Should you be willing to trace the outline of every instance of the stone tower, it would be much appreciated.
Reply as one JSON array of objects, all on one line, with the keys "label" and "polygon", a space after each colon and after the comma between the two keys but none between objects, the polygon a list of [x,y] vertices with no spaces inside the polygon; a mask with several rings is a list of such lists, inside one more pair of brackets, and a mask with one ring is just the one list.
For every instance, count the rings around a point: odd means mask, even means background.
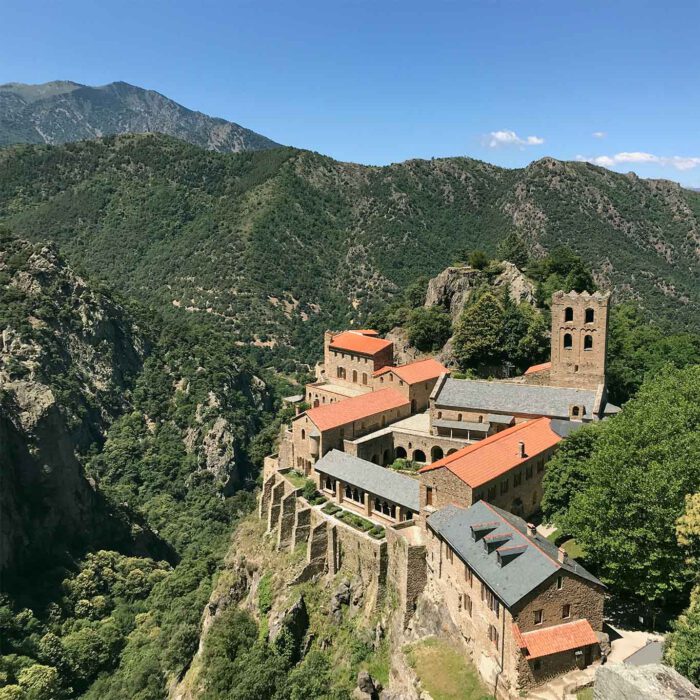
[{"label": "stone tower", "polygon": [[608,317],[610,294],[597,292],[593,294],[572,292],[566,293],[560,291],[553,294],[551,309],[551,362],[550,381],[552,385],[591,389],[596,389],[605,383]]}]

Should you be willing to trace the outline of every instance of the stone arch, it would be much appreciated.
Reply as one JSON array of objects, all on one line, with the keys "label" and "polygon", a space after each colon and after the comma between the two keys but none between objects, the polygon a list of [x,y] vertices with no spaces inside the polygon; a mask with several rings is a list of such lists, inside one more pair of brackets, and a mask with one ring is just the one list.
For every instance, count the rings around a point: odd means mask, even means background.
[{"label": "stone arch", "polygon": [[397,459],[406,459],[407,455],[406,449],[404,447],[398,446],[395,450],[395,454]]},{"label": "stone arch", "polygon": [[383,465],[385,466],[389,464],[391,460],[391,453],[389,449],[385,449],[383,453],[382,464]]},{"label": "stone arch", "polygon": [[572,322],[573,320],[573,316],[574,312],[572,307],[566,307],[564,313],[564,321],[567,322]]},{"label": "stone arch", "polygon": [[413,453],[413,461],[421,463],[425,463],[426,461],[426,457],[425,453],[421,450],[420,449],[416,449]]},{"label": "stone arch", "polygon": [[570,333],[565,333],[563,337],[563,345],[564,349],[571,349],[573,345],[573,341],[572,336]]},{"label": "stone arch", "polygon": [[589,334],[588,334],[584,336],[584,350],[592,350],[593,348],[593,336]]},{"label": "stone arch", "polygon": [[448,450],[447,455],[448,456],[457,452],[457,448],[453,448]]},{"label": "stone arch", "polygon": [[434,462],[439,460],[443,458],[443,453],[444,455],[442,448],[439,446],[434,446],[431,451],[431,461]]}]

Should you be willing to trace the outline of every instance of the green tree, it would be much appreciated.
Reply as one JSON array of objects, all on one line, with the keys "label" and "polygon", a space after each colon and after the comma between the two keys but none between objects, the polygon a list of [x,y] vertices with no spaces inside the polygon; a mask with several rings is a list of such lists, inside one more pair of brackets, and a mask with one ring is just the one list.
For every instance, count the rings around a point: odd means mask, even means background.
[{"label": "green tree", "polygon": [[19,685],[24,692],[26,700],[54,700],[63,696],[63,690],[61,686],[57,670],[55,668],[39,664],[35,664],[20,671],[18,679]]},{"label": "green tree", "polygon": [[409,342],[418,349],[424,351],[434,351],[440,349],[447,341],[451,334],[451,320],[448,313],[437,307],[419,307],[412,310],[409,315],[406,328],[408,335]]},{"label": "green tree", "polygon": [[331,683],[331,667],[327,655],[318,650],[312,650],[296,668],[292,670],[289,677],[288,688],[290,700],[306,700],[312,698],[322,699],[327,696]]},{"label": "green tree", "polygon": [[477,270],[484,270],[488,265],[490,260],[487,254],[482,250],[475,250],[468,254],[467,261],[469,266]]},{"label": "green tree", "polygon": [[591,456],[597,443],[600,432],[600,424],[592,423],[583,427],[562,442],[558,450],[547,465],[543,481],[544,491],[542,501],[542,510],[549,522],[561,522],[568,512],[575,495],[586,488],[589,477],[587,470]]},{"label": "green tree", "polygon": [[466,305],[461,315],[454,336],[454,353],[461,370],[465,370],[469,368],[484,368],[496,364],[500,361],[502,349],[503,307],[500,301],[490,292],[485,292],[476,302]]},{"label": "green tree", "polygon": [[[585,484],[570,499],[567,511],[554,519],[562,529],[575,537],[586,553],[587,560],[596,566],[603,580],[619,594],[624,594],[646,601],[653,607],[679,602],[687,591],[690,581],[684,561],[684,552],[676,540],[675,523],[684,511],[686,494],[694,492],[700,479],[700,366],[694,366],[681,370],[667,368],[644,384],[637,395],[618,416],[601,424],[591,455],[580,462],[580,467],[586,478]],[[547,506],[555,513],[556,498]]]},{"label": "green tree", "polygon": [[688,609],[674,622],[671,634],[667,635],[664,650],[664,659],[680,673],[688,678],[691,682],[700,687],[700,585],[695,590]]},{"label": "green tree", "polygon": [[527,246],[520,234],[515,231],[511,231],[507,235],[498,245],[496,251],[499,259],[510,262],[523,271],[529,262],[529,254]]}]

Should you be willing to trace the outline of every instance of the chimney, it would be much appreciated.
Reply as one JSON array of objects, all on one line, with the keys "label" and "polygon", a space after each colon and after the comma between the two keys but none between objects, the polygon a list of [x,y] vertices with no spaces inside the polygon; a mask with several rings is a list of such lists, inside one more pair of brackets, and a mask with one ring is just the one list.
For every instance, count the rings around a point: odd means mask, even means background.
[{"label": "chimney", "polygon": [[525,456],[525,444],[523,441],[519,441],[521,442],[518,442],[518,454],[519,458],[524,458]]},{"label": "chimney", "polygon": [[535,525],[531,523],[527,523],[527,532],[528,536],[534,538],[536,535],[537,530]]},{"label": "chimney", "polygon": [[559,546],[557,554],[557,558],[558,562],[562,563],[562,564],[567,562],[567,555],[566,550]]}]

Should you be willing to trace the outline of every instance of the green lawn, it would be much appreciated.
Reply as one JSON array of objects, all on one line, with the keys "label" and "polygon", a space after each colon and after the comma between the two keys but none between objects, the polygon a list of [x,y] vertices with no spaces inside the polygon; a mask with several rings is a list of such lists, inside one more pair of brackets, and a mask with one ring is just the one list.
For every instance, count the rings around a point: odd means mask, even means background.
[{"label": "green lawn", "polygon": [[305,484],[307,479],[301,474],[293,470],[284,473],[284,476],[297,488],[303,488]]},{"label": "green lawn", "polygon": [[[576,559],[584,558],[584,553],[582,549],[578,544],[574,538],[572,538],[567,540],[561,545],[567,553],[569,557]],[[556,529],[547,537],[548,540],[554,543],[562,534],[560,530]]]},{"label": "green lawn", "polygon": [[407,651],[407,656],[411,665],[420,679],[422,687],[436,700],[493,700],[479,679],[477,671],[462,651],[443,640],[432,638],[410,647]]},{"label": "green lawn", "polygon": [[577,700],[593,700],[593,687],[588,687],[590,688],[585,688],[579,691],[576,696]]}]

